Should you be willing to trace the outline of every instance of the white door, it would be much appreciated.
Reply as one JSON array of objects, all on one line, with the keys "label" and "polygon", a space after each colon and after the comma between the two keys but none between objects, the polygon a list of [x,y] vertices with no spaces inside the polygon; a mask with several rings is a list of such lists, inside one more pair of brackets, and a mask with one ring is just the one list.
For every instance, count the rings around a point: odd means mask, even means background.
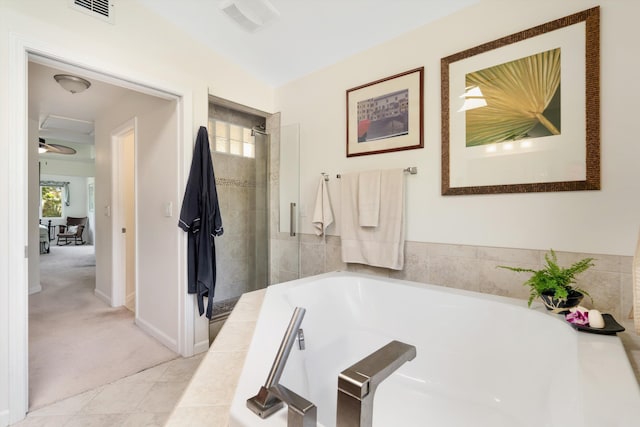
[{"label": "white door", "polygon": [[135,167],[135,118],[117,129],[112,133],[113,155],[113,183],[112,187],[114,204],[113,209],[113,243],[113,267],[112,306],[118,306],[125,305],[131,312],[136,312],[136,217],[135,194],[136,190]]}]

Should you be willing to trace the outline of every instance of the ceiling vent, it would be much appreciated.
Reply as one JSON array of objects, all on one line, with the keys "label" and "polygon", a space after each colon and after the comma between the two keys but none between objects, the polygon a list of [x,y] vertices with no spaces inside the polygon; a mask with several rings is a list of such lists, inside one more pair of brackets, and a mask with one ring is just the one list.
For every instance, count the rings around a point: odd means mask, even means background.
[{"label": "ceiling vent", "polygon": [[40,130],[63,130],[86,135],[90,135],[94,130],[94,123],[90,121],[76,119],[53,115],[49,115],[41,122]]},{"label": "ceiling vent", "polygon": [[82,12],[110,23],[114,23],[113,10],[113,0],[70,0],[70,6],[74,9]]},{"label": "ceiling vent", "polygon": [[267,0],[225,0],[220,5],[220,9],[239,26],[246,31],[252,33],[256,31],[279,16],[279,11]]}]

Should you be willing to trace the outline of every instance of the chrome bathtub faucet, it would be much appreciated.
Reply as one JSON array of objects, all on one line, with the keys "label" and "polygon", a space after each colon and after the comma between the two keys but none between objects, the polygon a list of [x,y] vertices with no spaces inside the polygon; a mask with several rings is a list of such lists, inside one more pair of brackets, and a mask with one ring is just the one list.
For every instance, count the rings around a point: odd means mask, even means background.
[{"label": "chrome bathtub faucet", "polygon": [[416,347],[399,341],[393,341],[353,365],[340,373],[338,379],[338,389],[336,427],[372,427],[374,393],[379,384],[406,362],[413,360],[416,356]]},{"label": "chrome bathtub faucet", "polygon": [[283,338],[266,381],[257,394],[247,400],[247,407],[262,418],[268,417],[283,407],[285,402],[288,406],[288,427],[316,427],[317,409],[315,405],[279,383],[280,378],[283,372],[292,347],[297,340],[301,348],[304,349],[304,336],[300,327],[306,311],[303,307],[296,307]]}]

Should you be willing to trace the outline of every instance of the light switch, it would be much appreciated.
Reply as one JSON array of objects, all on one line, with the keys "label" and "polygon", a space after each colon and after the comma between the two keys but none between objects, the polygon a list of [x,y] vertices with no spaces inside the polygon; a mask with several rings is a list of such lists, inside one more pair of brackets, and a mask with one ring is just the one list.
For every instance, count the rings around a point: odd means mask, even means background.
[{"label": "light switch", "polygon": [[173,208],[172,207],[172,202],[166,202],[165,205],[164,213],[165,217],[172,217],[173,213],[172,212]]}]

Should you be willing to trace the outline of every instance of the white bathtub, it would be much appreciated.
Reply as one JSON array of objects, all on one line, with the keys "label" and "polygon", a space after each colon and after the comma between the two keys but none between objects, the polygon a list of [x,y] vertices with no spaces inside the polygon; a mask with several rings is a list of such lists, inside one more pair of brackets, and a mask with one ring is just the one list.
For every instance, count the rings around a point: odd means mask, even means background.
[{"label": "white bathtub", "polygon": [[335,426],[338,373],[394,339],[416,346],[417,356],[384,381],[377,390],[374,402],[373,425],[377,427],[414,426],[450,427],[495,427],[640,426],[640,391],[619,338],[576,332],[557,315],[549,315],[543,308],[527,309],[525,301],[447,288],[349,273],[331,273],[272,286],[268,288],[230,412],[230,426],[286,426],[287,407],[263,421],[246,407],[246,400],[256,394],[266,378],[294,308],[298,305],[307,309],[302,325],[307,347],[302,352],[295,344],[280,382],[318,406],[318,426]]}]

